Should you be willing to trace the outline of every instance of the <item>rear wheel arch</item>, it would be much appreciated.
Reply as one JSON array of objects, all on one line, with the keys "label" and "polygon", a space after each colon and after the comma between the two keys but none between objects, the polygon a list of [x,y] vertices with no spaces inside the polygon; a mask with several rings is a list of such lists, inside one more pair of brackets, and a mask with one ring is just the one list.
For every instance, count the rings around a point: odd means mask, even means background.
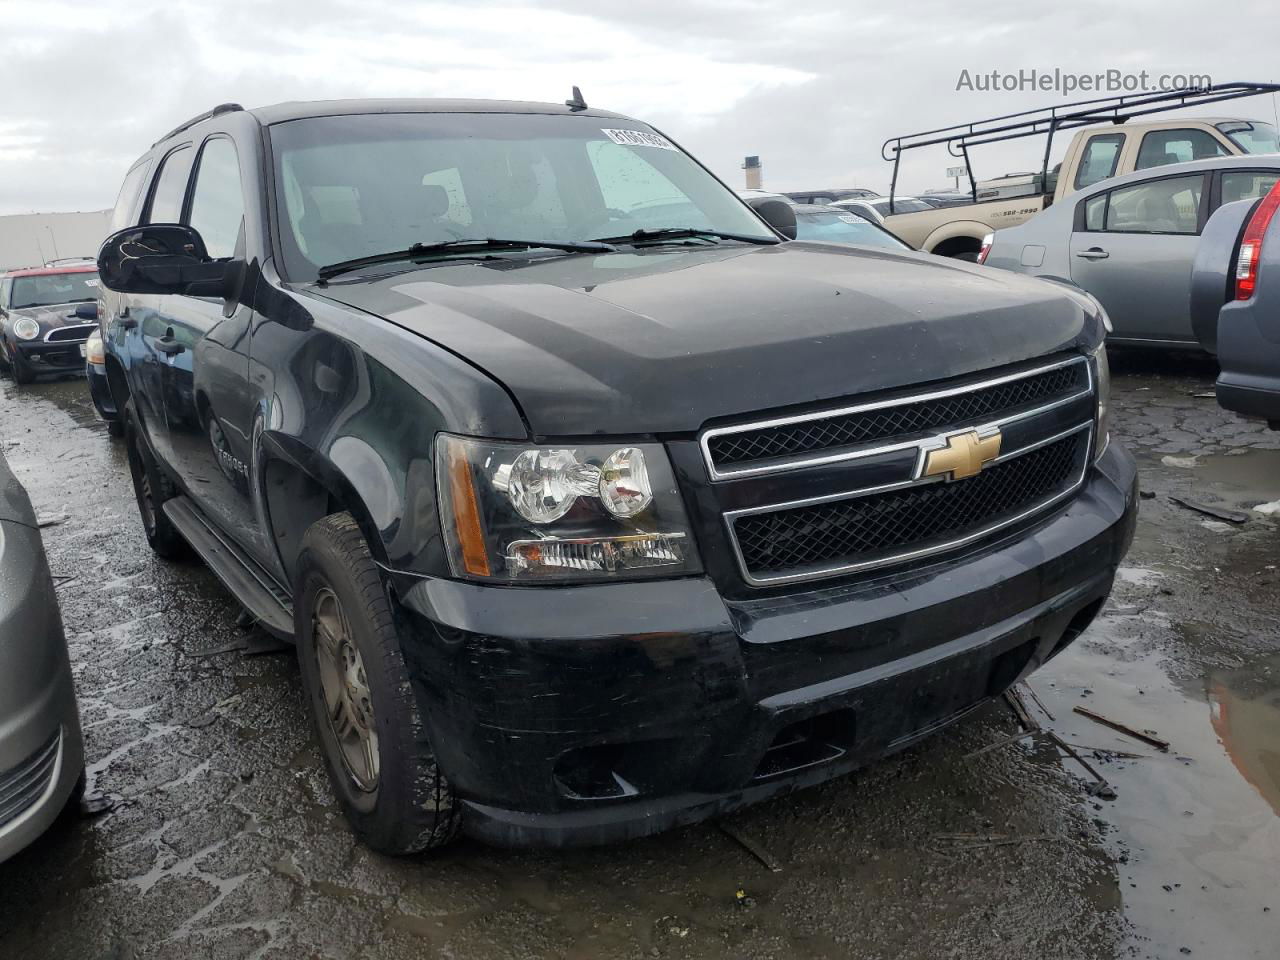
[{"label": "rear wheel arch", "polygon": [[131,396],[127,378],[122,365],[117,357],[109,353],[105,357],[105,364],[109,390],[112,396],[116,409],[121,417]]},{"label": "rear wheel arch", "polygon": [[927,237],[920,248],[936,255],[954,257],[971,253],[975,255],[981,250],[982,238],[987,234],[993,232],[993,228],[983,222],[964,220],[950,223],[938,228]]}]

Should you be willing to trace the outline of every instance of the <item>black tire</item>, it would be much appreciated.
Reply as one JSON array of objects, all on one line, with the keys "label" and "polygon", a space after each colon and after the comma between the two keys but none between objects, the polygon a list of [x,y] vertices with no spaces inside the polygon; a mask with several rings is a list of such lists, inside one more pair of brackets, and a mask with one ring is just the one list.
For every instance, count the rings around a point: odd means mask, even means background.
[{"label": "black tire", "polygon": [[[462,810],[436,761],[404,661],[394,608],[359,527],[349,513],[330,515],[312,525],[303,537],[295,582],[295,635],[302,679],[315,731],[334,791],[354,832],[362,842],[379,853],[396,856],[410,855],[445,845],[458,834]],[[340,701],[331,712],[325,682],[334,682],[333,659],[319,648],[341,649],[349,673],[339,675],[338,684],[365,706],[348,714]],[[347,750],[353,749],[352,736],[376,758],[376,768],[355,771],[337,726],[346,726]],[[346,637],[335,645],[320,637],[336,611]],[[374,731],[374,738],[361,737],[361,731]]]},{"label": "black tire", "polygon": [[32,383],[36,378],[36,374],[24,359],[20,350],[12,353],[11,368],[11,374],[16,384],[25,385]]},{"label": "black tire", "polygon": [[124,410],[124,433],[128,460],[136,499],[146,538],[152,550],[163,559],[184,559],[190,555],[190,546],[164,513],[162,507],[164,502],[178,495],[179,491],[171,479],[158,468],[140,431],[140,423],[132,398]]},{"label": "black tire", "polygon": [[0,376],[8,377],[11,376],[11,366],[8,357],[8,349],[2,338],[0,340]]},{"label": "black tire", "polygon": [[114,438],[119,438],[124,437],[125,429],[123,421],[118,417],[115,419],[105,421],[108,434]]}]

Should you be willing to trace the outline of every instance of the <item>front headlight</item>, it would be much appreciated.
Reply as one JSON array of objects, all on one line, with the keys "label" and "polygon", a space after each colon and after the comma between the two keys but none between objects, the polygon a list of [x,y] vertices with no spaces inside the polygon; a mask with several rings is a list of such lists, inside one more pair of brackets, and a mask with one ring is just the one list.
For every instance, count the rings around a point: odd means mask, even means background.
[{"label": "front headlight", "polygon": [[1097,398],[1094,457],[1095,462],[1105,453],[1109,440],[1109,414],[1111,381],[1105,341],[1092,354],[1096,382]]},{"label": "front headlight", "polygon": [[672,576],[701,572],[700,562],[668,457],[661,444],[578,444],[553,447],[473,439],[442,433],[436,439],[436,482],[442,527],[451,568],[456,576],[500,581],[591,580]]},{"label": "front headlight", "polygon": [[103,341],[100,332],[96,330],[91,332],[85,343],[85,353],[86,359],[90,364],[103,365],[105,362],[105,354]]},{"label": "front headlight", "polygon": [[39,336],[40,330],[40,326],[37,321],[29,317],[21,317],[14,322],[13,327],[13,332],[19,339],[26,340],[32,340]]}]

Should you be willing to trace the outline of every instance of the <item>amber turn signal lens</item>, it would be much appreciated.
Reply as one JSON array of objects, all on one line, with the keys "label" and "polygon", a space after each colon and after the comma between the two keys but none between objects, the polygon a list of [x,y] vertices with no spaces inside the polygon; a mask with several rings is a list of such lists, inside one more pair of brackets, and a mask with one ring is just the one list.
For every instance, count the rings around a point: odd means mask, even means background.
[{"label": "amber turn signal lens", "polygon": [[463,456],[451,456],[449,466],[449,477],[451,497],[454,513],[455,526],[464,567],[468,574],[487,577],[491,572],[475,492],[471,466]]}]

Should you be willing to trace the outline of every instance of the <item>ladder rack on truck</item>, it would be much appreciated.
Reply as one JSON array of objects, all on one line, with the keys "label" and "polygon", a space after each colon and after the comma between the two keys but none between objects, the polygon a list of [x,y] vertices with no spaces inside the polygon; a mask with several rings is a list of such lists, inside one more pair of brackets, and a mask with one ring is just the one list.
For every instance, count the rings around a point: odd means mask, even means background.
[{"label": "ladder rack on truck", "polygon": [[976,146],[1040,135],[1047,136],[1040,175],[1041,190],[1047,189],[1050,155],[1054,136],[1058,131],[1096,124],[1121,124],[1133,118],[1236,99],[1280,92],[1280,83],[1232,82],[1153,93],[1116,96],[1077,101],[1052,107],[1018,112],[983,120],[889,138],[882,146],[882,158],[894,164],[890,195],[890,213],[895,212],[893,206],[901,156],[904,151],[946,143],[949,154],[964,161],[973,202],[977,202],[977,185],[969,158],[969,148]]}]

